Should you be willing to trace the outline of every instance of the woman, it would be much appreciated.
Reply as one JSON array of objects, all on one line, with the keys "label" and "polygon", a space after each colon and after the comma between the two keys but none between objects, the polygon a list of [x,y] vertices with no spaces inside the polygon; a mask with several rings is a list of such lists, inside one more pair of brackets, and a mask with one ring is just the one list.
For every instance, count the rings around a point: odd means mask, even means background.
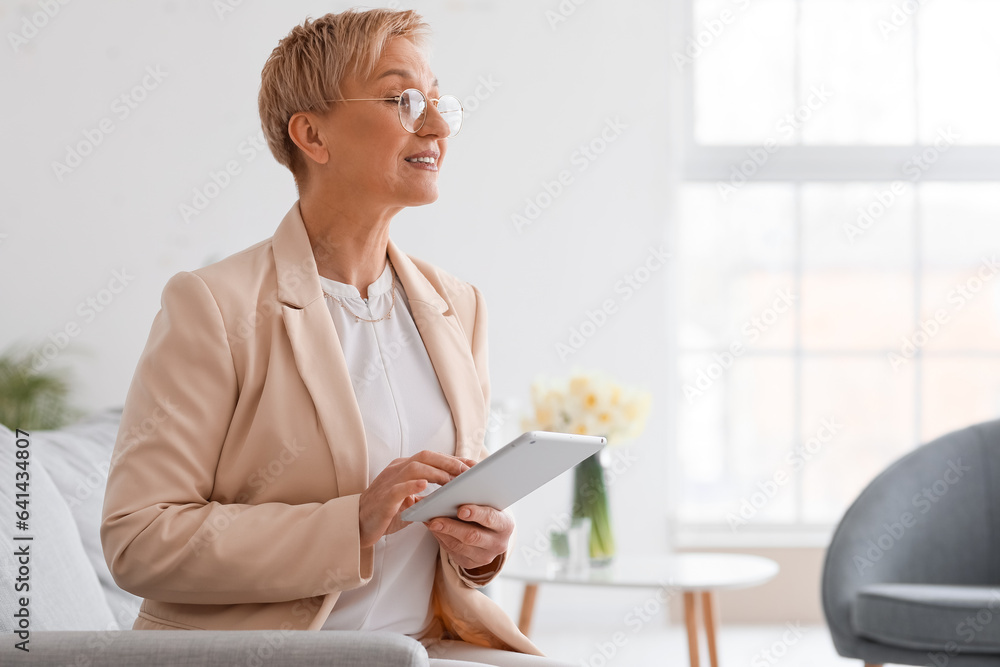
[{"label": "woman", "polygon": [[[402,208],[434,202],[448,138],[461,127],[462,109],[455,98],[442,97],[421,48],[426,26],[415,13],[377,10],[325,16],[294,28],[272,53],[262,72],[259,111],[271,152],[293,172],[300,198],[269,239],[212,265],[170,278],[128,394],[107,488],[101,532],[106,558],[119,586],[145,598],[133,629],[357,629],[397,631],[422,640],[432,658],[452,658],[499,665],[552,665],[493,602],[477,589],[495,577],[505,561],[514,521],[492,507],[464,506],[459,518],[404,525],[398,516],[430,484],[444,484],[481,459],[489,401],[485,309],[478,289],[400,251],[389,238],[389,222]],[[152,434],[139,440],[121,437],[152,415],[165,415]]]}]

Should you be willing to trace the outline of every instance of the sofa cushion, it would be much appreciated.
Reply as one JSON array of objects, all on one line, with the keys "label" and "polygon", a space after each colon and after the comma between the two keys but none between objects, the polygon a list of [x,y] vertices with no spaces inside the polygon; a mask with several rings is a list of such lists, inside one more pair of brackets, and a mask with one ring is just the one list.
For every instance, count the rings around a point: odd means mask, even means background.
[{"label": "sofa cushion", "polygon": [[[27,597],[31,630],[118,630],[119,626],[112,615],[95,572],[85,553],[72,513],[40,460],[35,457],[34,433],[29,436],[28,481],[28,531],[15,528],[15,494],[23,492],[15,486],[17,469],[15,433],[0,424],[0,506],[5,508],[4,517],[0,524],[0,571],[7,573],[19,572],[20,562],[13,552],[25,544],[28,548],[28,591],[15,591],[12,585],[0,586],[0,631],[7,633],[14,630],[14,614],[20,607],[18,598]],[[15,536],[33,536],[31,541],[13,540]]]},{"label": "sofa cushion", "polygon": [[112,408],[91,415],[69,426],[53,431],[38,431],[32,434],[32,446],[36,455],[44,464],[74,516],[84,549],[100,582],[109,606],[120,627],[128,630],[137,617],[141,599],[119,588],[113,579],[106,562],[101,543],[100,530],[103,501],[110,462],[122,414],[121,408]]},{"label": "sofa cushion", "polygon": [[979,653],[1000,654],[1000,588],[985,586],[965,586],[914,584],[873,584],[861,589],[854,603],[851,621],[857,634],[880,643],[913,649],[946,651],[950,653]]}]

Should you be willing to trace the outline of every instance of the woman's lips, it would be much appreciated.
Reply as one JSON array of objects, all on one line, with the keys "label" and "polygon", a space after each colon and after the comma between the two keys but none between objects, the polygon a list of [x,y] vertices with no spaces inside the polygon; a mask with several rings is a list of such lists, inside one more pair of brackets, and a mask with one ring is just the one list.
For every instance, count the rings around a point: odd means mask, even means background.
[{"label": "woman's lips", "polygon": [[438,171],[437,160],[437,156],[412,156],[404,159],[410,164],[416,168],[431,171]]}]

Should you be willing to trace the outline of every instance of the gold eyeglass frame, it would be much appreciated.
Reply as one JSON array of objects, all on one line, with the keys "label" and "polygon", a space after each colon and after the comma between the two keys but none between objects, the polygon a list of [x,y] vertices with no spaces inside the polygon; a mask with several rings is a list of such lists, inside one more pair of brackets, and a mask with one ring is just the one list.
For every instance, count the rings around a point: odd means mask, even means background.
[{"label": "gold eyeglass frame", "polygon": [[[420,90],[413,88],[406,88],[400,95],[391,97],[381,98],[357,98],[337,100],[326,100],[330,102],[373,101],[385,101],[392,100],[397,102],[397,114],[401,125],[406,132],[414,133],[418,132],[426,122],[427,116],[426,111],[423,115],[423,121],[412,130],[408,129],[403,121],[402,114],[402,100],[404,95],[409,92],[417,93],[427,103],[433,103],[435,109],[438,109],[438,105],[441,100],[445,98],[450,98],[454,100],[458,107],[457,111],[461,114],[460,119],[459,127],[457,131],[448,133],[450,134],[443,138],[451,138],[457,136],[464,125],[464,107],[459,99],[453,95],[443,95],[438,98],[429,98]],[[452,125],[445,119],[450,131]]]}]

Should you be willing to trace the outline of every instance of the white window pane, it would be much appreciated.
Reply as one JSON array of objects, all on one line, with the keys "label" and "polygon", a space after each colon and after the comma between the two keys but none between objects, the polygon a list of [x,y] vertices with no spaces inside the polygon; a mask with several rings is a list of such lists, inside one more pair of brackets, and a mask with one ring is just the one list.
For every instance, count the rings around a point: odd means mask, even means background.
[{"label": "white window pane", "polygon": [[679,249],[685,258],[695,261],[712,262],[718,265],[749,264],[757,267],[786,268],[792,266],[794,255],[794,186],[784,184],[752,184],[744,186],[737,194],[724,201],[714,184],[688,183],[681,187],[678,212],[680,222]]},{"label": "white window pane", "polygon": [[924,363],[922,379],[922,402],[921,439],[926,442],[952,431],[974,424],[1000,417],[1000,359],[980,358],[946,359],[928,355]]},{"label": "white window pane", "polygon": [[900,341],[897,350],[904,359],[911,360],[917,349],[929,352],[970,351],[1000,352],[1000,271],[996,265],[989,269],[986,263],[963,270],[944,271],[940,270],[924,272],[922,293],[921,323],[910,332],[905,342]]},{"label": "white window pane", "polygon": [[769,139],[788,144],[793,138],[782,130],[782,118],[796,108],[794,95],[795,33],[795,0],[696,0],[692,30],[695,43],[687,45],[694,57],[683,67],[694,67],[694,121],[696,142],[710,144],[762,144]]},{"label": "white window pane", "polygon": [[[725,466],[725,443],[727,428],[725,417],[725,406],[724,373],[720,373],[711,383],[703,384],[699,394],[688,392],[688,396],[682,397],[678,412],[678,441],[680,445],[680,461],[685,473],[685,479],[693,484],[695,488],[718,483],[723,475]],[[678,359],[678,372],[683,385],[696,385],[699,371],[711,363],[711,356],[706,354],[693,354],[681,353]],[[702,499],[688,498],[700,504]]]},{"label": "white window pane", "polygon": [[747,186],[735,197],[724,203],[713,185],[684,185],[679,203],[680,223],[677,257],[680,266],[678,290],[679,344],[682,349],[730,350],[735,343],[746,349],[766,347],[788,348],[794,341],[794,301],[792,268],[794,264],[794,192],[790,186],[758,185]]},{"label": "white window pane", "polygon": [[920,204],[922,211],[922,243],[925,266],[937,268],[970,268],[980,263],[984,257],[1000,253],[1000,183],[926,183],[920,186]]},{"label": "white window pane", "polygon": [[[809,144],[911,144],[915,141],[916,123],[914,109],[913,26],[909,22],[888,35],[881,21],[891,13],[898,0],[802,0],[801,42],[802,58],[800,105],[809,101],[815,113],[802,124],[803,142]],[[824,90],[830,97],[824,102],[814,92]]]},{"label": "white window pane", "polygon": [[[829,359],[808,359],[803,362],[803,405],[801,443],[805,446],[812,437],[819,442],[805,451],[815,450],[813,457],[802,465],[803,499],[803,519],[808,522],[835,522],[872,478],[911,448],[914,442],[914,370],[909,366],[894,372],[882,357],[872,359],[844,357]],[[839,425],[837,429],[822,429],[825,420]],[[832,430],[836,431],[825,443],[821,440]]]},{"label": "white window pane", "polygon": [[786,350],[794,344],[795,315],[799,299],[794,287],[794,275],[788,272],[748,271],[728,270],[724,267],[709,267],[687,264],[682,269],[681,287],[679,343],[684,350],[714,350],[737,357],[751,350]]},{"label": "white window pane", "polygon": [[927,351],[977,350],[987,351],[1000,349],[1000,211],[1000,183],[928,183],[920,187],[922,246],[924,272],[921,309],[921,326],[910,337],[911,346]]},{"label": "white window pane", "polygon": [[918,54],[920,121],[920,138],[923,143],[932,143],[941,129],[951,127],[959,134],[959,144],[1000,144],[1000,88],[1000,42],[997,32],[1000,21],[1000,3],[995,0],[947,0],[943,2],[923,2],[918,14]]},{"label": "white window pane", "polygon": [[848,267],[868,267],[910,269],[914,258],[914,189],[909,183],[881,183],[805,184],[802,189],[803,219],[803,265],[808,269]]},{"label": "white window pane", "polygon": [[[794,406],[793,365],[791,359],[748,356],[739,359],[699,396],[689,395],[683,398],[679,410],[680,460],[684,470],[680,516],[686,521],[727,523],[727,514],[738,515],[744,497],[748,500],[779,471],[786,471],[786,460],[793,443]],[[761,502],[759,497],[753,496],[753,512],[743,516],[749,523],[760,522],[789,521],[794,517],[794,485],[778,481],[775,485],[775,492]],[[679,366],[683,377],[695,380],[700,370],[713,362],[710,355],[685,354],[681,357]]]},{"label": "white window pane", "polygon": [[803,348],[807,350],[861,350],[882,351],[897,346],[901,337],[913,331],[913,277],[909,272],[859,270],[842,270],[808,271],[803,274],[801,303]]}]

